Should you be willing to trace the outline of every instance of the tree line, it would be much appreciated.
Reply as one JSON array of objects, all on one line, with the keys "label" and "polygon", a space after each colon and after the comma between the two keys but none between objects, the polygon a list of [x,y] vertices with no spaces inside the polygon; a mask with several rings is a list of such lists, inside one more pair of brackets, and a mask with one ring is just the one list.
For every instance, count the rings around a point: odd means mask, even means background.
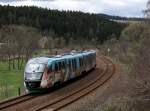
[{"label": "tree line", "polygon": [[66,43],[68,42],[69,38],[73,38],[74,40],[78,39],[83,38],[87,40],[92,40],[95,42],[99,41],[98,42],[102,43],[106,40],[110,39],[115,36],[118,40],[120,34],[124,27],[124,25],[110,21],[109,20],[99,16],[95,14],[91,14],[87,13],[70,11],[62,11],[45,9],[32,6],[33,7],[23,6],[19,7],[7,6],[0,6],[0,15],[1,13],[0,20],[0,27],[4,25],[12,25],[10,24],[25,25],[31,27],[37,28],[42,34],[43,35],[55,37],[62,37],[65,39]]}]

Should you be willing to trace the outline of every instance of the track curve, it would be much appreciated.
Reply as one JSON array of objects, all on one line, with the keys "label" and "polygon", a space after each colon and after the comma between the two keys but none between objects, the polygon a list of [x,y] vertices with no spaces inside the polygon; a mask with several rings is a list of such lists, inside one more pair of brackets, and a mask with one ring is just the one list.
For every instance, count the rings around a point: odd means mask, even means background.
[{"label": "track curve", "polygon": [[[84,87],[70,94],[66,95],[66,96],[53,101],[54,102],[48,103],[46,104],[48,105],[43,105],[39,107],[36,109],[34,110],[37,111],[45,110],[50,110],[55,111],[60,109],[78,100],[83,97],[92,92],[96,89],[102,85],[108,80],[111,78],[114,73],[115,73],[116,69],[115,65],[108,59],[106,58],[102,58],[106,61],[104,61],[106,64],[106,68],[103,73],[102,75],[101,75],[93,81]],[[104,75],[108,74],[107,75],[107,76]]]},{"label": "track curve", "polygon": [[[92,92],[99,87],[109,80],[113,74],[114,74],[116,69],[114,64],[108,59],[104,57],[100,57],[102,58],[97,58],[98,66],[95,70],[83,78],[82,78],[75,82],[57,90],[48,94],[43,95],[35,97],[35,96],[31,97],[31,99],[27,96],[26,100],[24,99],[17,100],[16,105],[15,102],[12,100],[10,100],[11,105],[7,104],[7,105],[2,104],[4,103],[0,103],[0,110],[5,111],[39,111],[47,109],[58,110],[83,97]],[[104,64],[103,68],[101,68],[102,66],[102,64]],[[5,104],[7,103],[6,101]]]}]

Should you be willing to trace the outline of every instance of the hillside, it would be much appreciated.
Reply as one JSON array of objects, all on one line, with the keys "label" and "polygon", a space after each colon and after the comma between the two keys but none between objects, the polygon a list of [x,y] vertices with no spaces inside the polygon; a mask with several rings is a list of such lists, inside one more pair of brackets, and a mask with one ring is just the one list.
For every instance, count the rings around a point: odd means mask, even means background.
[{"label": "hillside", "polygon": [[124,27],[123,25],[112,21],[110,21],[104,17],[101,17],[95,14],[83,13],[82,12],[66,11],[50,10],[41,8],[33,7],[29,7],[25,6],[21,7],[5,6],[0,6],[0,15],[1,13],[0,20],[0,26],[5,25],[9,25],[13,24],[20,25],[24,25],[36,28],[42,33],[42,35],[50,36],[55,37],[63,37],[67,42],[69,38],[72,38],[76,40],[83,38],[81,39],[91,40],[102,43],[106,40],[110,39],[113,37],[118,38],[120,34]]}]

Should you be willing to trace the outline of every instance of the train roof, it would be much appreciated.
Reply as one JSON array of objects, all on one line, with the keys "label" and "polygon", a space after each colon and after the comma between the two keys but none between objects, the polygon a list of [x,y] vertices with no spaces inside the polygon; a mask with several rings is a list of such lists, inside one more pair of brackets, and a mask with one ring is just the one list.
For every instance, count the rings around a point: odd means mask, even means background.
[{"label": "train roof", "polygon": [[51,56],[39,57],[33,58],[28,61],[28,64],[32,64],[31,63],[33,64],[36,63],[43,64],[52,63],[50,62],[57,61],[66,59],[70,59],[76,57],[83,57],[85,55],[97,53],[93,50],[89,51],[76,52],[66,53],[62,55]]},{"label": "train roof", "polygon": [[38,64],[36,63],[42,64],[46,64],[48,62],[49,58],[47,57],[37,57],[35,58],[31,58],[28,62],[27,64],[32,64],[30,63],[35,64],[33,63]]}]

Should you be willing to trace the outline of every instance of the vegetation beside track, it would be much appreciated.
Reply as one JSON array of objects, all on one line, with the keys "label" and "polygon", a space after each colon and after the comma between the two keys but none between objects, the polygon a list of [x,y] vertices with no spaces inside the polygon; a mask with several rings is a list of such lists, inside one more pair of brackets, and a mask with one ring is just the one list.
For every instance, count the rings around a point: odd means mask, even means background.
[{"label": "vegetation beside track", "polygon": [[[20,92],[19,91],[23,90],[23,68],[20,70],[14,69],[8,70],[8,63],[3,61],[4,62],[0,61],[0,100],[1,100],[11,97],[19,95]],[[15,63],[15,66],[17,66],[17,63]],[[16,60],[15,62],[17,62]]]},{"label": "vegetation beside track", "polygon": [[[144,23],[138,23],[134,24],[130,24],[127,28],[125,28],[121,35],[120,39],[118,40],[113,39],[106,42],[102,45],[99,46],[99,50],[100,50],[102,54],[106,55],[113,59],[114,63],[116,63],[119,68],[120,72],[118,72],[120,75],[119,79],[112,85],[113,87],[111,91],[113,92],[112,96],[109,97],[109,101],[105,101],[105,102],[102,106],[104,111],[149,111],[150,109],[148,105],[148,101],[150,96],[149,91],[150,93],[150,72],[149,68],[150,64],[149,59],[150,61],[150,48],[149,50],[150,44],[150,30],[149,26]],[[116,91],[117,95],[112,91]]]}]

